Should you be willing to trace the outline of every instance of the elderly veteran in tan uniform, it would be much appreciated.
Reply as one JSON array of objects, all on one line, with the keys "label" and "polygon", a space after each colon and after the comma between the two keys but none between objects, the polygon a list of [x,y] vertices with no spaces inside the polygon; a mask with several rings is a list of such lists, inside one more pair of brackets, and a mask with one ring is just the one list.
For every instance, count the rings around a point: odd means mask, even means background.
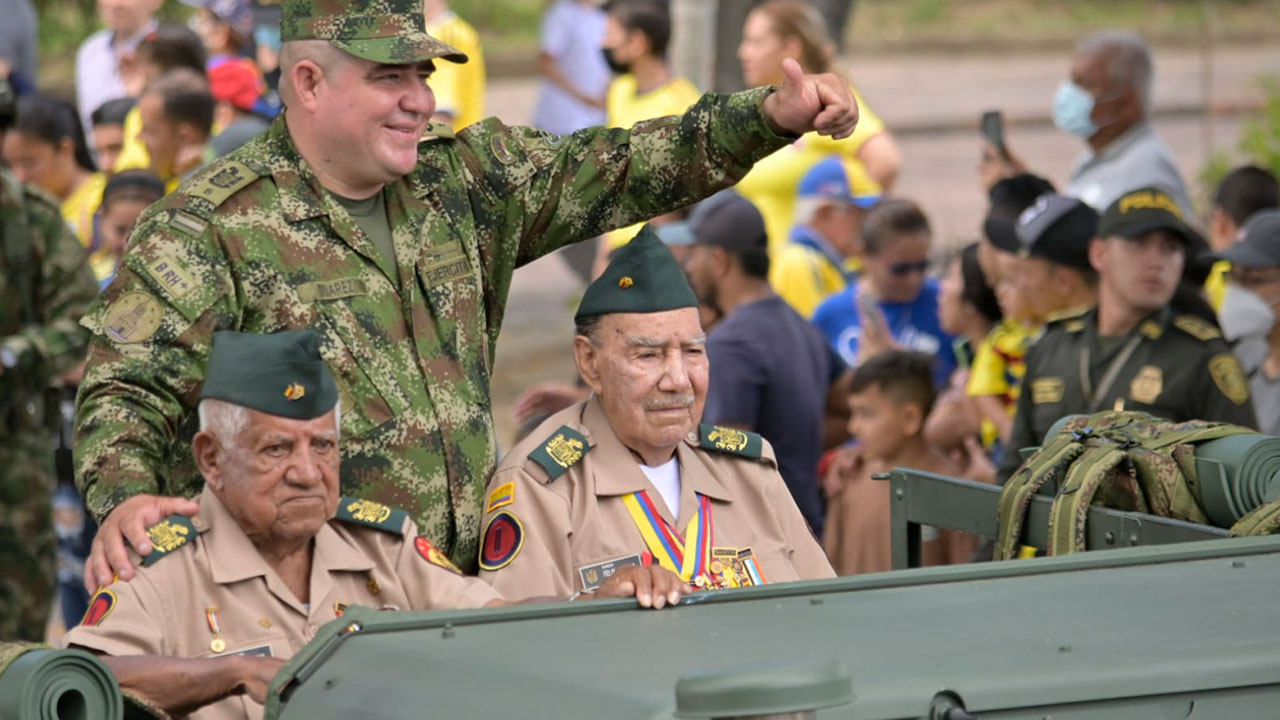
[{"label": "elderly veteran in tan uniform", "polygon": [[[132,583],[115,582],[97,592],[81,625],[67,633],[65,644],[100,652],[123,687],[171,713],[202,719],[261,717],[267,685],[282,664],[313,637],[319,627],[355,604],[390,610],[481,607],[504,603],[495,589],[473,577],[463,576],[402,511],[368,501],[339,497],[338,390],[319,353],[319,336],[309,329],[266,335],[215,333],[209,375],[201,394],[201,429],[193,441],[194,456],[206,482],[195,518],[173,515],[149,528],[153,548]],[[642,604],[657,606],[677,602],[684,585],[673,574],[642,571],[611,583],[605,594],[636,595]]]},{"label": "elderly veteran in tan uniform", "polygon": [[771,446],[756,433],[699,424],[705,400],[709,367],[695,297],[672,255],[648,228],[618,252],[605,272],[587,290],[576,315],[575,362],[593,396],[551,417],[510,452],[488,484],[480,558],[481,576],[509,598],[593,591],[622,567],[657,565],[668,568],[698,588],[718,588],[830,577],[833,571],[784,484]]}]

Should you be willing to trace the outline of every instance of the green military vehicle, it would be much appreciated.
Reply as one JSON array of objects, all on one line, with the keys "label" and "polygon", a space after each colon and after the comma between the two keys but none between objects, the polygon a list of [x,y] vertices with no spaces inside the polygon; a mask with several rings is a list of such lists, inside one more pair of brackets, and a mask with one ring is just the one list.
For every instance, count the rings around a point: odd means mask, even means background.
[{"label": "green military vehicle", "polygon": [[[1280,537],[1230,537],[1223,527],[1085,503],[1067,548],[1103,551],[925,569],[919,566],[922,527],[929,525],[998,537],[1001,488],[900,468],[886,477],[892,503],[895,572],[699,593],[663,611],[639,611],[629,599],[449,612],[393,613],[355,607],[327,627],[275,677],[266,714],[268,720],[459,718],[494,720],[725,718],[994,720],[1275,718],[1280,711]],[[1195,487],[1198,503],[1217,525],[1229,526],[1280,497],[1280,454],[1254,437],[1231,446],[1197,445]],[[1018,543],[1053,548],[1052,522],[1074,487],[1066,476],[1026,497]],[[1148,451],[1134,443],[1126,452]],[[1095,444],[1088,432],[1077,440]]]}]

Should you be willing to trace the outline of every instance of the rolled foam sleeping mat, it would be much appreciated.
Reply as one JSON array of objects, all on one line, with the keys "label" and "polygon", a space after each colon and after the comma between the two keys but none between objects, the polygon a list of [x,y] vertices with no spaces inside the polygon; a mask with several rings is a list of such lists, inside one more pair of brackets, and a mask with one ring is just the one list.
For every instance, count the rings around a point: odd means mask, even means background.
[{"label": "rolled foam sleeping mat", "polygon": [[1221,465],[1223,473],[1209,472],[1212,465],[1204,462],[1198,465],[1198,478],[1200,501],[1216,526],[1229,527],[1242,517],[1257,508],[1280,497],[1280,438],[1258,434],[1241,434],[1200,443],[1194,448],[1197,461],[1208,460]]},{"label": "rolled foam sleeping mat", "polygon": [[124,720],[123,699],[115,678],[99,659],[81,650],[57,650],[44,645],[24,643],[0,643],[0,720]]}]

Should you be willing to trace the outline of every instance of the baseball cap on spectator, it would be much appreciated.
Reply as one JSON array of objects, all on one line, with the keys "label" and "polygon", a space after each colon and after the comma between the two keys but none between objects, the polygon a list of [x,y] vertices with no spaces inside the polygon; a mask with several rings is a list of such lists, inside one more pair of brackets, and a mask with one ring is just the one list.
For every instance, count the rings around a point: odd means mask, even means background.
[{"label": "baseball cap on spectator", "polygon": [[1051,194],[1041,196],[1019,216],[1016,226],[1016,235],[1022,246],[1020,254],[1032,257],[1039,257],[1054,263],[1087,271],[1092,271],[1088,250],[1091,241],[1097,234],[1099,226],[1099,217],[1096,211],[1078,199]]},{"label": "baseball cap on spectator", "polygon": [[1280,267],[1280,210],[1264,210],[1256,213],[1249,218],[1242,229],[1241,238],[1229,248],[1209,255],[1210,259],[1229,261],[1234,267],[1249,268],[1259,268]]},{"label": "baseball cap on spectator", "polygon": [[243,37],[250,37],[253,32],[253,12],[249,0],[180,0],[185,4],[189,6],[206,9],[222,21],[226,23]]},{"label": "baseball cap on spectator", "polygon": [[1128,192],[1112,203],[1102,214],[1098,233],[1099,237],[1117,236],[1127,238],[1135,238],[1154,230],[1167,230],[1184,243],[1186,258],[1183,279],[1198,285],[1203,283],[1209,273],[1209,263],[1205,262],[1209,248],[1205,238],[1184,220],[1182,209],[1168,192],[1158,187],[1145,187]]},{"label": "baseball cap on spectator", "polygon": [[688,222],[694,236],[695,244],[719,246],[733,252],[767,248],[767,236],[763,216],[751,202],[733,190],[723,190],[702,201],[693,209]]},{"label": "baseball cap on spectator", "polygon": [[984,221],[984,234],[995,247],[1006,252],[1019,253],[1022,249],[1022,242],[1018,239],[1016,229],[1017,220],[1023,211],[1030,206],[1042,195],[1055,192],[1053,185],[1041,177],[1025,173],[997,181],[988,191],[990,206],[987,217]]},{"label": "baseball cap on spectator", "polygon": [[868,177],[859,177],[857,171],[853,170],[839,156],[832,156],[817,163],[801,178],[797,191],[797,197],[803,199],[817,198],[844,201],[863,209],[868,209],[876,204],[881,198],[881,189]]},{"label": "baseball cap on spectator", "polygon": [[265,85],[257,67],[248,59],[233,59],[218,64],[207,70],[210,92],[216,101],[229,103],[241,111],[252,112],[268,119],[276,117],[277,110],[264,100],[263,93]]},{"label": "baseball cap on spectator", "polygon": [[697,242],[687,221],[678,221],[659,226],[655,226],[654,231],[661,242],[668,247],[688,247]]}]

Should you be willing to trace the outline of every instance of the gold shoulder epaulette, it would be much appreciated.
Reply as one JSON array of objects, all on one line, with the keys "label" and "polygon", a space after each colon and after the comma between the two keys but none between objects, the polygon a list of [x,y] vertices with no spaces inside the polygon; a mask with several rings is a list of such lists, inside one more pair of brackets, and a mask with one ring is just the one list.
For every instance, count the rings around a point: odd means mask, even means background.
[{"label": "gold shoulder epaulette", "polygon": [[1221,332],[1209,322],[1197,316],[1191,315],[1178,315],[1173,320],[1173,325],[1184,332],[1201,341],[1206,341],[1222,337]]},{"label": "gold shoulder epaulette", "polygon": [[194,526],[188,517],[175,514],[148,528],[147,533],[153,550],[143,560],[143,566],[148,567],[164,557],[185,545],[197,534]]},{"label": "gold shoulder epaulette", "polygon": [[398,535],[403,534],[404,522],[407,515],[405,511],[393,508],[378,502],[346,496],[342,496],[336,515],[336,519],[345,522],[363,525]]}]

